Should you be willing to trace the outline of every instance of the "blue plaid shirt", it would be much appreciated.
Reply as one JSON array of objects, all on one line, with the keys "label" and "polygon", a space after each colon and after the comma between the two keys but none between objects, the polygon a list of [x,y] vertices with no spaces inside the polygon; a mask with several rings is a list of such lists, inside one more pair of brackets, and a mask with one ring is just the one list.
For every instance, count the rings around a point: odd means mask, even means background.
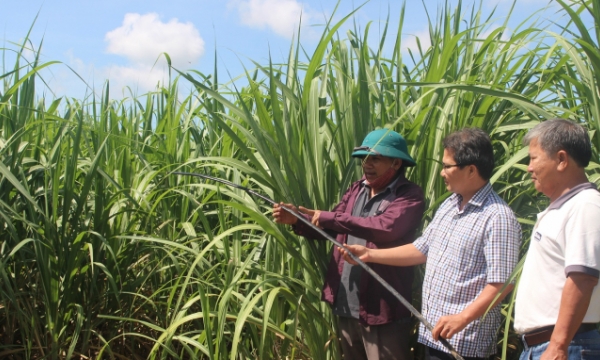
[{"label": "blue plaid shirt", "polygon": [[[440,207],[422,236],[412,244],[427,257],[425,275],[422,294],[422,313],[434,327],[440,317],[460,313],[477,298],[488,283],[505,283],[517,263],[521,237],[520,227],[511,209],[492,189],[489,183],[478,191],[462,210],[458,210],[463,197],[457,194],[451,195]],[[448,342],[464,357],[486,357],[495,353],[497,332],[501,322],[500,306],[496,306],[481,318],[472,322],[462,331],[451,338]],[[434,341],[429,331],[421,323],[418,341],[427,346],[447,352],[441,343]]]}]

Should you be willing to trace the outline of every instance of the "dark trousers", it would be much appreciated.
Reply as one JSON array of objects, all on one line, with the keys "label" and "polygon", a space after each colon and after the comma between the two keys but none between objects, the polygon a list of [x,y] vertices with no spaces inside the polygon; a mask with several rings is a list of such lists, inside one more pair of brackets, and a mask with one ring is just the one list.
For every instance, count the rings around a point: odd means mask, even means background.
[{"label": "dark trousers", "polygon": [[364,326],[356,319],[345,317],[338,317],[339,333],[344,360],[412,360],[412,357],[409,344],[409,340],[412,323],[409,318],[402,322],[396,322],[380,325]]},{"label": "dark trousers", "polygon": [[[425,360],[455,360],[455,358],[449,353],[444,352],[430,347],[426,347],[425,352]],[[469,357],[462,357],[466,360],[486,360],[489,358]]]}]

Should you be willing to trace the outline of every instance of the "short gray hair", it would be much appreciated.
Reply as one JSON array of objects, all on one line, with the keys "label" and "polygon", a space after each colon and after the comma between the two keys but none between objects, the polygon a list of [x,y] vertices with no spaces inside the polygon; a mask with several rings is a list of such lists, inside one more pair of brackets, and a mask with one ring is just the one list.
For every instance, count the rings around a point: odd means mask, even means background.
[{"label": "short gray hair", "polygon": [[588,165],[592,155],[590,139],[586,130],[584,127],[572,121],[557,118],[541,122],[529,131],[523,139],[524,145],[529,145],[532,140],[536,139],[541,149],[549,155],[553,155],[562,150],[566,151],[569,156],[571,156],[580,167],[585,167]]}]

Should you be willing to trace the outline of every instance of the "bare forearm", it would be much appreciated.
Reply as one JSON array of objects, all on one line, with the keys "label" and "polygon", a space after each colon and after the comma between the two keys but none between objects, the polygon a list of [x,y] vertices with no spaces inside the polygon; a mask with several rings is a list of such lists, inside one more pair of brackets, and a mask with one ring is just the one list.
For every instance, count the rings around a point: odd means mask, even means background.
[{"label": "bare forearm", "polygon": [[577,329],[581,324],[589,306],[592,293],[594,288],[598,284],[598,279],[592,276],[581,273],[573,273],[567,277],[562,294],[558,318],[550,342],[550,347],[567,351],[568,345],[574,336]]},{"label": "bare forearm", "polygon": [[433,338],[437,340],[441,337],[448,339],[452,338],[456,334],[462,331],[465,327],[476,319],[480,318],[488,309],[493,307],[497,304],[513,289],[513,285],[508,285],[500,295],[498,296],[504,285],[501,283],[492,283],[486,285],[480,295],[468,306],[461,313],[443,316],[439,319],[432,331]]},{"label": "bare forearm", "polygon": [[386,249],[369,249],[369,255],[367,261],[386,265],[399,266],[411,266],[425,263],[427,257],[419,251],[413,244],[408,244],[402,246]]},{"label": "bare forearm", "polygon": [[491,283],[486,285],[480,295],[475,299],[476,300],[463,310],[462,314],[468,319],[469,323],[485,314],[487,310],[492,308],[502,301],[515,286],[511,284],[507,285],[506,287],[498,297],[498,295],[504,286],[504,283]]}]

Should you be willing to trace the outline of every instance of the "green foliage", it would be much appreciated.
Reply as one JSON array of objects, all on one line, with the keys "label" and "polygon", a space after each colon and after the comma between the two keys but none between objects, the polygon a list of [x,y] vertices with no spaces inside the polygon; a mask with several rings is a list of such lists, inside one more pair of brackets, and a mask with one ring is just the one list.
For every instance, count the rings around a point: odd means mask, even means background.
[{"label": "green foliage", "polygon": [[[269,206],[241,191],[170,174],[174,170],[212,174],[252,188],[272,198],[318,209],[330,209],[360,172],[349,154],[370,130],[388,126],[405,135],[417,164],[407,175],[424,188],[429,206],[423,226],[448,194],[440,177],[441,141],[448,133],[466,126],[478,126],[490,133],[497,153],[493,185],[519,216],[526,240],[535,214],[546,202],[532,187],[526,171],[527,151],[520,142],[527,130],[543,119],[558,116],[574,119],[587,126],[593,139],[595,160],[588,170],[591,180],[597,182],[600,113],[598,28],[600,9],[590,0],[574,4],[559,2],[570,19],[558,34],[544,31],[540,24],[527,22],[509,32],[505,24],[494,28],[477,7],[467,10],[445,6],[430,24],[431,46],[403,56],[401,39],[403,10],[395,37],[389,42],[387,26],[375,46],[370,46],[369,25],[362,34],[355,28],[340,39],[339,30],[352,14],[335,23],[328,23],[316,51],[304,63],[299,45],[291,46],[287,64],[259,64],[245,75],[244,86],[217,83],[218,74],[180,73],[168,86],[139,98],[112,101],[108,82],[101,95],[82,100],[55,99],[49,104],[35,92],[40,70],[54,63],[32,62],[22,66],[25,41],[13,69],[0,76],[0,222],[0,356],[16,359],[86,357],[120,359],[206,358],[211,359],[271,358],[327,359],[340,357],[331,313],[319,297],[323,274],[328,260],[329,244],[302,239],[271,221]],[[502,358],[514,358],[516,350],[510,327],[514,299],[509,299],[503,308],[507,321],[498,340]],[[191,82],[197,90],[182,98],[177,90],[180,81]],[[591,34],[582,20],[584,11],[593,16],[595,33]],[[386,54],[386,42],[393,44],[391,55]]]}]

